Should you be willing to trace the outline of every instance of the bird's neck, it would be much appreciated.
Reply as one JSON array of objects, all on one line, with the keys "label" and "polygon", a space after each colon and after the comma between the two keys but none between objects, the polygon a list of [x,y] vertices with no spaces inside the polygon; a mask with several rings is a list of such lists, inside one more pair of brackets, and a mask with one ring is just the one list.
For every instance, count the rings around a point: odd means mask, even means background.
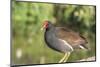
[{"label": "bird's neck", "polygon": [[53,25],[52,27],[48,27],[45,32],[46,35],[55,35],[55,27]]},{"label": "bird's neck", "polygon": [[56,30],[55,32],[55,27],[49,27],[51,28],[47,28],[45,32],[45,39],[48,40],[55,39],[56,38],[55,34]]}]

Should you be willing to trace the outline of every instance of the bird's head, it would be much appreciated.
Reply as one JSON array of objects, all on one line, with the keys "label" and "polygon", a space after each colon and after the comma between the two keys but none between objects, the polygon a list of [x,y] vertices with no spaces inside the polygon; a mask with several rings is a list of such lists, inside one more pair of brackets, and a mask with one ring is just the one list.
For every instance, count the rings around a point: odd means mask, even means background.
[{"label": "bird's head", "polygon": [[48,20],[44,21],[43,25],[41,29],[41,30],[46,29],[52,26],[53,26],[50,21],[46,21]]}]

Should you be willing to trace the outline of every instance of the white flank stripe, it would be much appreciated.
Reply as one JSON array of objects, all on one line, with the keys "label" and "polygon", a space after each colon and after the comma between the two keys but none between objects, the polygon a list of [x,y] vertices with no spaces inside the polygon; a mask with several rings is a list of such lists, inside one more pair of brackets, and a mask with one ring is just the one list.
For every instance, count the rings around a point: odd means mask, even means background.
[{"label": "white flank stripe", "polygon": [[80,45],[79,47],[82,49],[86,49],[84,47]]},{"label": "white flank stripe", "polygon": [[64,40],[60,39],[58,39],[64,42],[65,44],[66,45],[71,48],[72,52],[74,50],[72,46]]}]

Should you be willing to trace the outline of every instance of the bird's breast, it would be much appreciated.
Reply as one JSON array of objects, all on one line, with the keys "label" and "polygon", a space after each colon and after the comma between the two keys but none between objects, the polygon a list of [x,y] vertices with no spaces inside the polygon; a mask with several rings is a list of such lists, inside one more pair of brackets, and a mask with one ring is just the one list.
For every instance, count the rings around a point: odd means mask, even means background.
[{"label": "bird's breast", "polygon": [[67,43],[65,42],[67,41],[60,40],[56,37],[54,33],[45,32],[45,40],[48,46],[53,49],[57,51],[65,53],[73,50],[73,48]]}]

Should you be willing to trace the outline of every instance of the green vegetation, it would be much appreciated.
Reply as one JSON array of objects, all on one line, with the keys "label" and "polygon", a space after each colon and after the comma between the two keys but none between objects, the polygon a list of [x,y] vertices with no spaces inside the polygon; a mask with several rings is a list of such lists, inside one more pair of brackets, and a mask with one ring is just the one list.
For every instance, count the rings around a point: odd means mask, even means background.
[{"label": "green vegetation", "polygon": [[74,62],[74,61],[89,57],[94,56],[95,56],[95,42],[96,38],[95,37],[96,33],[95,29],[96,24],[95,11],[95,6],[71,5],[57,4],[45,3],[41,3],[23,2],[14,2],[13,0],[12,5],[12,23],[11,21],[12,27],[12,60],[12,64],[34,64],[51,63],[58,63],[58,62],[62,57],[64,54],[57,52],[47,47],[44,41],[44,35],[43,37],[44,32],[39,29],[42,27],[43,23],[44,20],[48,20],[52,21],[55,25],[62,26],[67,26],[71,28],[75,31],[77,31],[81,33],[81,34],[87,38],[88,42],[88,44],[91,49],[90,51],[78,50],[74,51],[71,55],[68,60],[68,62]]}]

